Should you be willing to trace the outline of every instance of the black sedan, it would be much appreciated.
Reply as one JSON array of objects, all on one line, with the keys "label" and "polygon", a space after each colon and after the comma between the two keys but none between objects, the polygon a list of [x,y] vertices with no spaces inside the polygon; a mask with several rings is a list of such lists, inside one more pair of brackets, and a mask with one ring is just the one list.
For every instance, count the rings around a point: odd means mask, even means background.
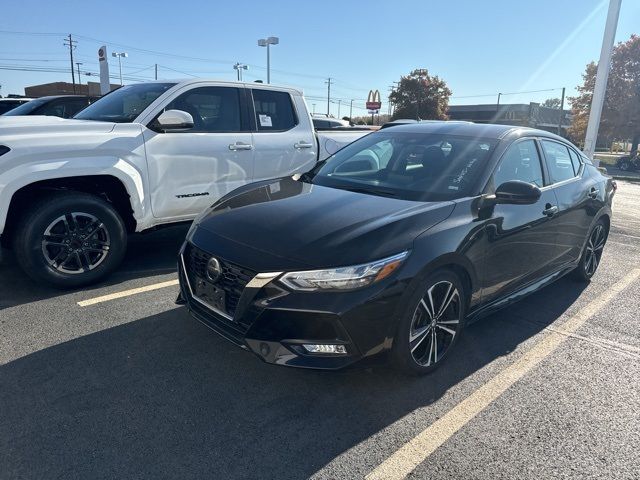
[{"label": "black sedan", "polygon": [[596,273],[609,231],[615,183],[599,171],[576,147],[556,135],[534,129],[455,122],[436,122],[394,127],[368,135],[346,147],[306,174],[248,185],[223,197],[195,221],[179,254],[180,295],[194,316],[219,334],[271,363],[300,367],[336,369],[373,355],[387,354],[396,365],[409,372],[425,373],[437,368],[449,355],[467,323],[505,306],[569,273],[586,282]]},{"label": "black sedan", "polygon": [[79,95],[58,95],[54,96],[46,96],[35,99],[21,105],[3,114],[3,116],[43,115],[48,116],[55,116],[63,118],[71,118],[98,98],[94,97]]}]

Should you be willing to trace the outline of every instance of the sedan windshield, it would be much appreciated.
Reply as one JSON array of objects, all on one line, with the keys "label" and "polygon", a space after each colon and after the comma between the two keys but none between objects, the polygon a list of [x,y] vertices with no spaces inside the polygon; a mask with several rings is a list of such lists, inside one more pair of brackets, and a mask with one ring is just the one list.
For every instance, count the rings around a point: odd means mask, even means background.
[{"label": "sedan windshield", "polygon": [[341,150],[303,177],[303,181],[309,180],[314,184],[378,195],[395,197],[408,200],[429,201],[451,200],[471,195],[471,190],[478,175],[484,168],[496,144],[496,140],[483,138],[434,134],[397,132],[387,131],[366,136]]},{"label": "sedan windshield", "polygon": [[129,123],[134,121],[139,115],[144,110],[155,100],[161,95],[175,85],[175,83],[144,83],[124,86],[106,95],[77,114],[74,118],[84,120],[90,120],[121,123]]}]

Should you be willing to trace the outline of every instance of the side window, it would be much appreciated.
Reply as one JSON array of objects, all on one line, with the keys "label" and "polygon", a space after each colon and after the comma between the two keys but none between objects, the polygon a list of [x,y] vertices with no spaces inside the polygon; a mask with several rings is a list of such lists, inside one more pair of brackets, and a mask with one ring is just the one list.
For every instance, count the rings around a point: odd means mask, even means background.
[{"label": "side window", "polygon": [[552,184],[573,178],[575,175],[574,167],[567,147],[557,142],[546,140],[542,140],[541,143],[545,154],[547,167]]},{"label": "side window", "polygon": [[65,113],[65,108],[64,101],[59,100],[51,102],[40,109],[37,113],[39,115],[53,116],[64,117]]},{"label": "side window", "polygon": [[574,172],[576,175],[580,172],[581,163],[577,153],[573,150],[569,149],[570,156],[573,166]]},{"label": "side window", "polygon": [[534,184],[539,187],[543,187],[543,177],[540,158],[534,140],[524,140],[516,143],[510,146],[503,156],[493,176],[493,183],[494,187],[498,187],[503,183],[513,180],[518,180]]},{"label": "side window", "polygon": [[187,132],[201,132],[212,133],[235,132],[241,131],[240,102],[239,89],[229,87],[201,87],[186,91],[166,106],[166,110],[174,109],[188,112],[193,118],[195,126]]},{"label": "side window", "polygon": [[297,125],[297,120],[289,93],[274,91],[255,89],[251,92],[253,93],[256,121],[258,131],[285,131],[290,129]]}]

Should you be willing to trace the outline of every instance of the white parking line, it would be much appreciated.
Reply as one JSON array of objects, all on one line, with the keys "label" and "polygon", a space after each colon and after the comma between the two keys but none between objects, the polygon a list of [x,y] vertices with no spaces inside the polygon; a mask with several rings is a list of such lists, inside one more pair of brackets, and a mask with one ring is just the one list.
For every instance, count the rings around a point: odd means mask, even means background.
[{"label": "white parking line", "polygon": [[127,290],[106,295],[97,297],[90,299],[77,302],[78,306],[84,307],[120,298],[138,294],[172,286],[178,285],[179,281],[176,279],[146,286]]},{"label": "white parking line", "polygon": [[584,307],[574,316],[559,326],[565,334],[559,334],[547,330],[542,339],[513,364],[502,371],[435,422],[420,433],[394,453],[366,476],[366,480],[379,480],[401,479],[407,476],[439,447],[502,394],[552,353],[569,338],[568,334],[573,333],[596,313],[610,302],[621,292],[640,277],[640,269],[635,269],[601,295]]}]

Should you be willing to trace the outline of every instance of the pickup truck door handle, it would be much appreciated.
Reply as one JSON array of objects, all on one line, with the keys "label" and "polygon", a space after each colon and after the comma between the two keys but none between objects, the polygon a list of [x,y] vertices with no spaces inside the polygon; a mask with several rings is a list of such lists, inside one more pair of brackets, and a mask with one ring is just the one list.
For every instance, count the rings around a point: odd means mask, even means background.
[{"label": "pickup truck door handle", "polygon": [[592,187],[587,195],[590,198],[595,199],[598,197],[599,193],[599,189],[597,189],[594,187]]},{"label": "pickup truck door handle", "polygon": [[308,148],[312,148],[314,144],[301,141],[294,144],[294,148],[299,149]]},{"label": "pickup truck door handle", "polygon": [[548,217],[551,217],[558,213],[559,209],[556,205],[546,204],[545,209],[542,213]]},{"label": "pickup truck door handle", "polygon": [[253,145],[244,143],[242,142],[237,142],[234,144],[230,144],[229,146],[229,150],[235,151],[242,150],[251,150],[253,149]]}]

